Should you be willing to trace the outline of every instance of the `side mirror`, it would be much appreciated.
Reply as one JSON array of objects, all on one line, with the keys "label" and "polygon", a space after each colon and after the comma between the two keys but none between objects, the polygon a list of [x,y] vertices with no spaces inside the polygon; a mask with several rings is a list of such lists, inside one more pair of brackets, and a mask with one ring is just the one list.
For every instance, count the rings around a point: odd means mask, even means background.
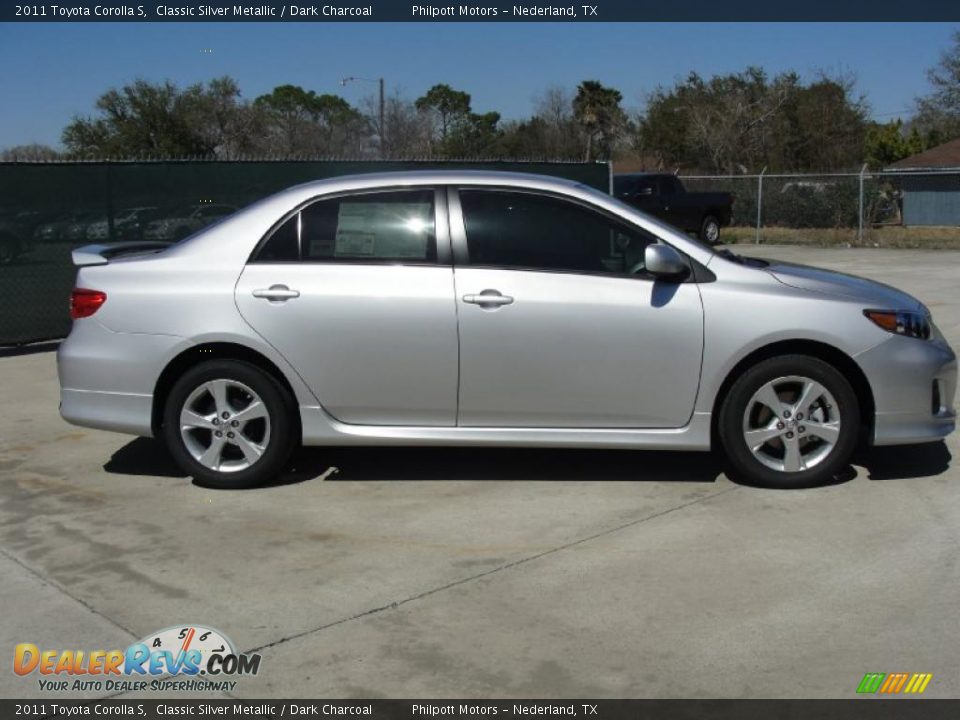
[{"label": "side mirror", "polygon": [[646,246],[644,257],[644,263],[646,271],[658,278],[679,280],[686,276],[689,271],[689,266],[680,253],[670,246],[658,243]]}]

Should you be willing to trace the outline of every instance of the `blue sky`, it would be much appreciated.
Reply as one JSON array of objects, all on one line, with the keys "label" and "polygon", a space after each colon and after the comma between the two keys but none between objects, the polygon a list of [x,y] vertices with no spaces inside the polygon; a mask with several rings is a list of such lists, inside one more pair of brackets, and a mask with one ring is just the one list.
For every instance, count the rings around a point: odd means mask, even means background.
[{"label": "blue sky", "polygon": [[183,85],[228,74],[237,79],[246,97],[255,97],[280,84],[293,83],[321,92],[339,93],[353,103],[375,88],[360,83],[342,89],[337,80],[346,75],[385,77],[389,90],[398,89],[413,99],[439,81],[471,93],[476,111],[498,110],[507,118],[529,115],[536,95],[552,84],[572,88],[582,79],[597,79],[622,91],[625,107],[640,108],[648,91],[695,71],[707,76],[758,65],[773,73],[793,68],[808,78],[819,70],[852,73],[879,120],[908,114],[914,97],[927,91],[926,70],[936,63],[956,26],[944,23],[769,24],[749,23],[711,24],[543,24],[227,23],[0,24],[3,110],[0,114],[0,148],[34,141],[58,146],[61,129],[75,114],[89,114],[99,93],[139,77],[154,81],[169,79]]}]

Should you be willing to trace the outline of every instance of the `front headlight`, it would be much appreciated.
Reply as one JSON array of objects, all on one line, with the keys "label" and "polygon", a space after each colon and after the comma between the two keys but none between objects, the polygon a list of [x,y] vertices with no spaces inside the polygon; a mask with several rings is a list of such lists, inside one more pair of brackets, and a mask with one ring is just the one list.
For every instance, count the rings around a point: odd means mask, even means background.
[{"label": "front headlight", "polygon": [[926,313],[912,311],[864,310],[864,315],[880,328],[894,334],[925,340],[930,339],[932,333],[930,319]]}]

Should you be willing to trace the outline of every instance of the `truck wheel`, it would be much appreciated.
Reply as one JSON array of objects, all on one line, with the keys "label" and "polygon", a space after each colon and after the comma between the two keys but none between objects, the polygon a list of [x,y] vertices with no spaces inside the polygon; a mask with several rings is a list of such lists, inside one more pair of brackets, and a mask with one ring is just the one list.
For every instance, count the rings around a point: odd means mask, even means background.
[{"label": "truck wheel", "polygon": [[699,234],[701,240],[711,245],[715,245],[719,242],[720,230],[720,224],[717,218],[711,215],[708,215],[703,218]]}]

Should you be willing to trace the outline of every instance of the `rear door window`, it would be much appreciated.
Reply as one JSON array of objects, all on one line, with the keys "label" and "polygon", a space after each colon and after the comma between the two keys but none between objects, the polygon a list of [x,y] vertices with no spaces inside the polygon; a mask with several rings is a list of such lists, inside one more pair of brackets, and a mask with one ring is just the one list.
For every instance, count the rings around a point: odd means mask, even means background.
[{"label": "rear door window", "polygon": [[389,262],[403,264],[437,263],[434,196],[432,188],[362,194],[317,201],[296,212],[274,231],[255,256],[254,261],[293,261],[358,263],[367,262]]}]

